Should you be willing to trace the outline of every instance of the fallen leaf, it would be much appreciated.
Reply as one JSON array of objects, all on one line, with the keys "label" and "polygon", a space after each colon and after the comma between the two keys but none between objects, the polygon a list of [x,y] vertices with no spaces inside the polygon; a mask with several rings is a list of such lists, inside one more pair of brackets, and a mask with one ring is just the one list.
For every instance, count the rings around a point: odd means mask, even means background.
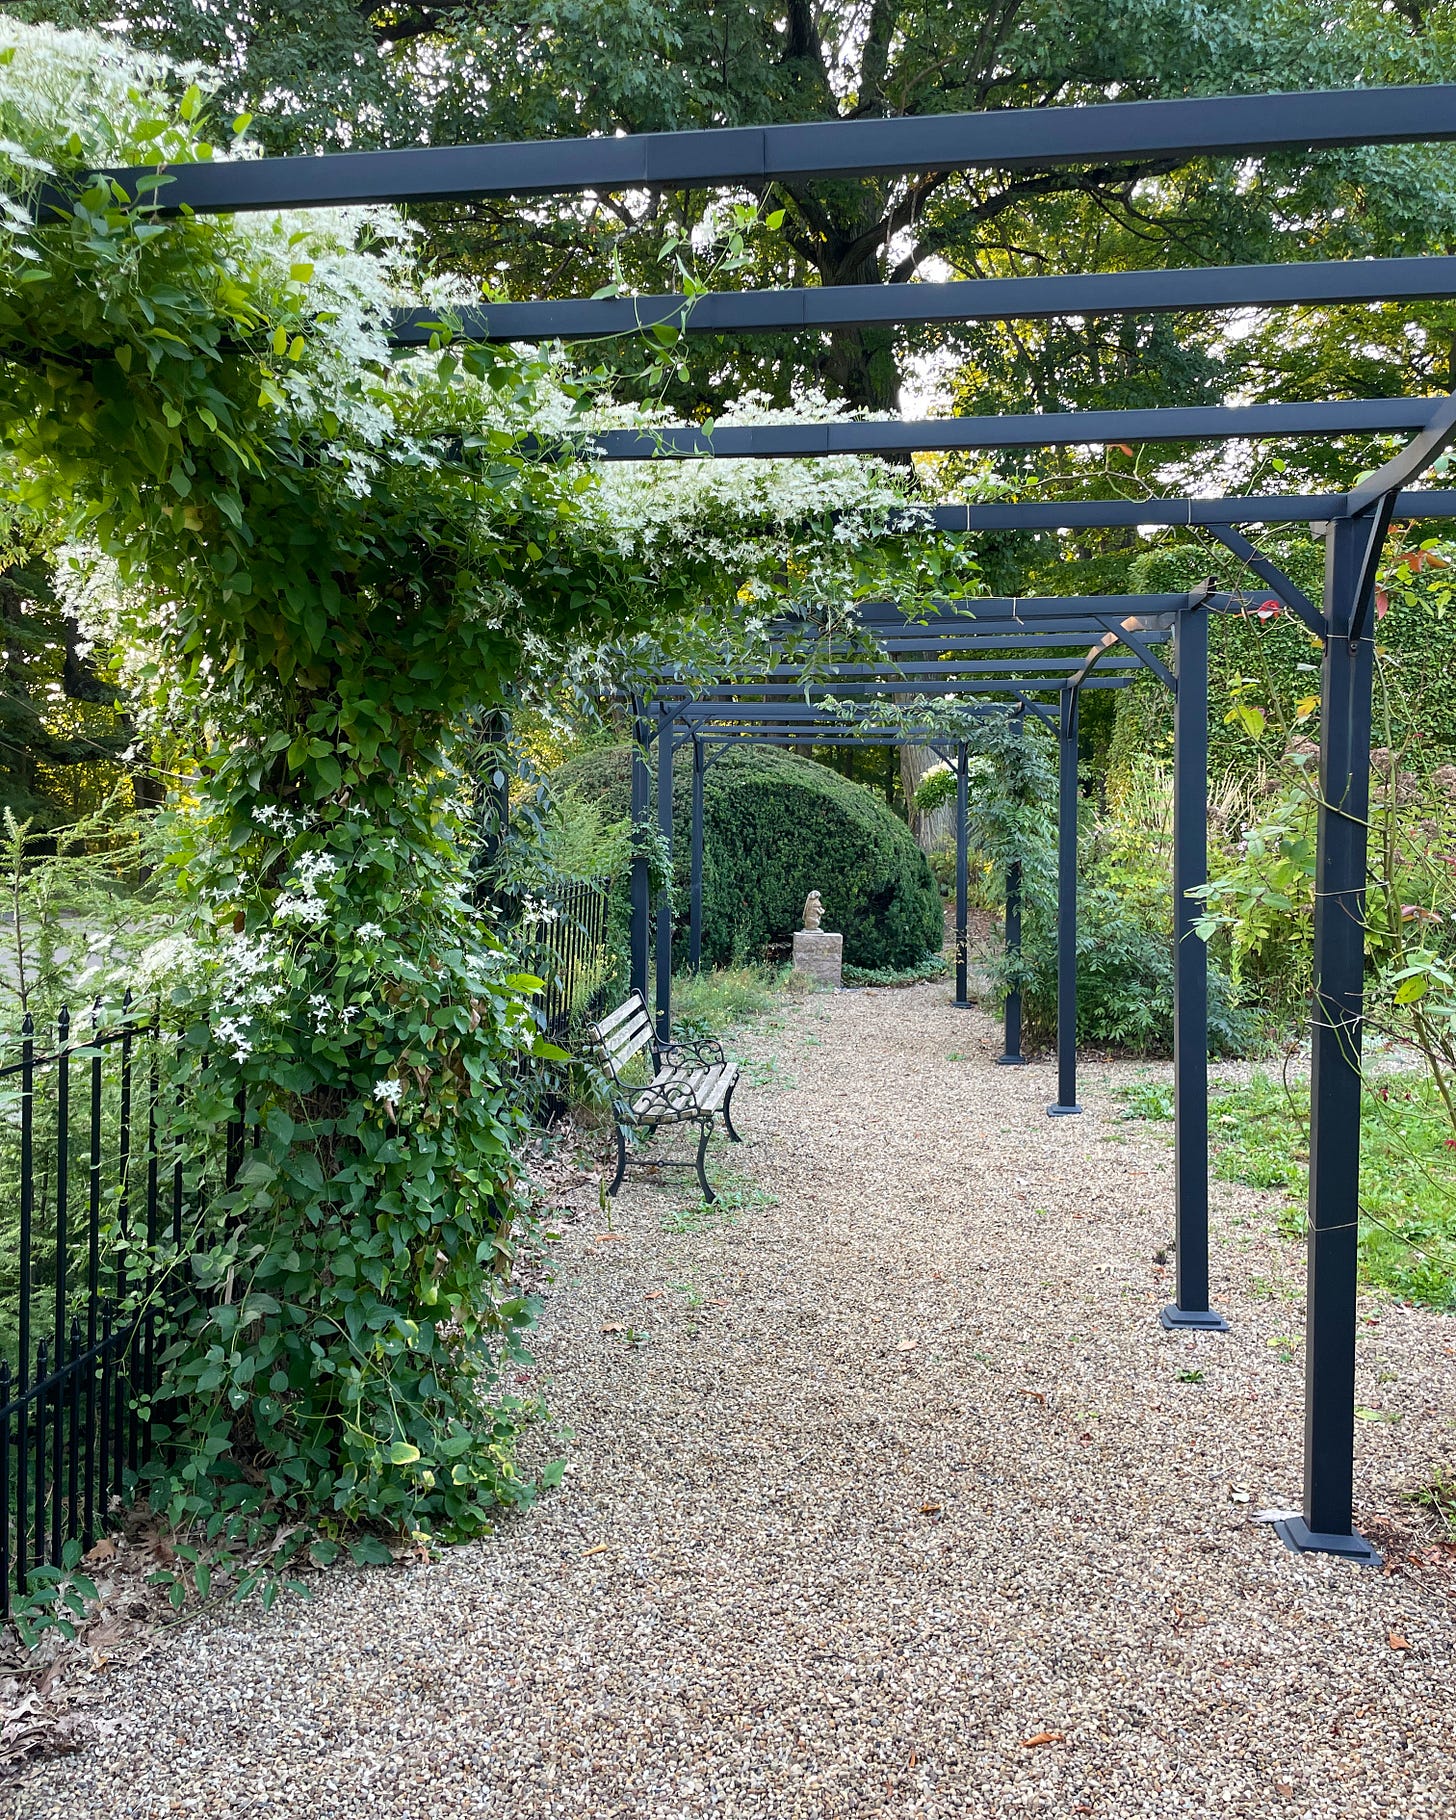
[{"label": "fallen leaf", "polygon": [[1055,1731],[1043,1731],[1021,1741],[1022,1748],[1034,1748],[1065,1740],[1065,1734]]},{"label": "fallen leaf", "polygon": [[644,1298],[648,1300],[661,1299],[663,1292],[659,1290],[655,1291],[650,1291],[645,1293]]},{"label": "fallen leaf", "polygon": [[1283,1782],[1276,1782],[1274,1786],[1278,1794],[1285,1797],[1289,1797],[1293,1795],[1294,1791],[1293,1785]]},{"label": "fallen leaf", "polygon": [[728,1306],[728,1302],[726,1298],[717,1298],[713,1299],[708,1299],[705,1305],[713,1307],[724,1307]]},{"label": "fallen leaf", "polygon": [[922,1514],[936,1514],[943,1508],[939,1503],[927,1502],[921,1505],[920,1509]]},{"label": "fallen leaf", "polygon": [[621,1233],[609,1232],[595,1235],[597,1243],[601,1243],[617,1241],[626,1243],[627,1235]]},{"label": "fallen leaf", "polygon": [[626,1330],[624,1323],[618,1322],[614,1322],[603,1325],[599,1330],[604,1334],[620,1333]]},{"label": "fallen leaf", "polygon": [[118,1552],[117,1544],[109,1538],[102,1538],[85,1554],[84,1559],[87,1563],[95,1564],[111,1560],[117,1556]]},{"label": "fallen leaf", "polygon": [[1046,1393],[1023,1387],[1020,1393],[1031,1398],[1044,1406],[1047,1400]]},{"label": "fallen leaf", "polygon": [[897,1352],[906,1353],[915,1350],[918,1345],[918,1341],[912,1339],[899,1342],[896,1348]]},{"label": "fallen leaf", "polygon": [[599,1544],[584,1550],[581,1558],[585,1558],[599,1554],[608,1551],[611,1545],[607,1544]]},{"label": "fallen leaf", "polygon": [[1403,1651],[1411,1649],[1411,1644],[1402,1636],[1393,1630],[1388,1633],[1387,1641],[1388,1645],[1392,1650]]}]

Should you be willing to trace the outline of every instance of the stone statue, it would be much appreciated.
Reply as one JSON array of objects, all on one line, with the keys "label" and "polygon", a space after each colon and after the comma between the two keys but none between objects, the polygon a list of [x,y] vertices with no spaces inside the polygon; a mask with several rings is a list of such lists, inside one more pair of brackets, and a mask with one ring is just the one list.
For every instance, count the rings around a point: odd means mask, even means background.
[{"label": "stone statue", "polygon": [[820,893],[816,889],[808,894],[803,909],[803,928],[793,935],[793,963],[796,970],[806,975],[814,985],[838,989],[842,983],[843,934],[822,929],[823,906]]}]

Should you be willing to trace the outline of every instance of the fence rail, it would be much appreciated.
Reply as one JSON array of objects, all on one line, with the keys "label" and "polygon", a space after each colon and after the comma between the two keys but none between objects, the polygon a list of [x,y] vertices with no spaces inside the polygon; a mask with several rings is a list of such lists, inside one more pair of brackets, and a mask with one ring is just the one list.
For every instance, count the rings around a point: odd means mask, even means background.
[{"label": "fence rail", "polygon": [[[8,1615],[13,1594],[25,1592],[37,1565],[59,1563],[68,1540],[90,1547],[119,1503],[126,1477],[154,1454],[163,1412],[154,1411],[166,1311],[149,1263],[162,1241],[181,1249],[189,1208],[197,1204],[201,1175],[176,1136],[182,1091],[165,1078],[164,1047],[175,1039],[128,997],[110,1012],[95,1004],[78,1019],[62,1008],[50,1030],[24,1019],[16,1058],[0,1066],[0,1219],[4,1224],[0,1279],[0,1615]],[[222,1173],[231,1176],[242,1143],[240,1124],[227,1133]]]}]

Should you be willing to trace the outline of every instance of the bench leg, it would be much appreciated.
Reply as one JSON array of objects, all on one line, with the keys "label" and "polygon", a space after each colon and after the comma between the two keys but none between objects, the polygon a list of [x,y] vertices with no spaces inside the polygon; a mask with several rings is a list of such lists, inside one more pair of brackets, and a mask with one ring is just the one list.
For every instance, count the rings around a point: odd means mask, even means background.
[{"label": "bench leg", "polygon": [[696,1162],[697,1173],[702,1190],[702,1199],[709,1204],[717,1198],[715,1192],[708,1181],[705,1170],[705,1156],[712,1129],[711,1120],[705,1120],[701,1126]]},{"label": "bench leg", "polygon": [[731,1141],[737,1143],[742,1141],[733,1124],[731,1116],[731,1099],[737,1083],[735,1082],[726,1095],[721,1109],[727,1133]]},{"label": "bench leg", "polygon": [[625,1173],[627,1158],[626,1137],[623,1129],[619,1124],[616,1128],[617,1157],[616,1172],[607,1192],[611,1197],[616,1195],[622,1183]]}]

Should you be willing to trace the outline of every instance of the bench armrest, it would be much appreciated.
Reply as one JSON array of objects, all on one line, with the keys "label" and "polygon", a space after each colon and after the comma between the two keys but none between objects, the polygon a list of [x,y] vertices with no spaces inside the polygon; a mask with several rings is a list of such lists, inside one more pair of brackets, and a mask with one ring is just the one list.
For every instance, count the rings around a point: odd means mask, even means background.
[{"label": "bench armrest", "polygon": [[716,1039],[706,1037],[655,1045],[658,1068],[668,1068],[691,1063],[701,1067],[724,1064],[725,1056],[721,1043]]}]

